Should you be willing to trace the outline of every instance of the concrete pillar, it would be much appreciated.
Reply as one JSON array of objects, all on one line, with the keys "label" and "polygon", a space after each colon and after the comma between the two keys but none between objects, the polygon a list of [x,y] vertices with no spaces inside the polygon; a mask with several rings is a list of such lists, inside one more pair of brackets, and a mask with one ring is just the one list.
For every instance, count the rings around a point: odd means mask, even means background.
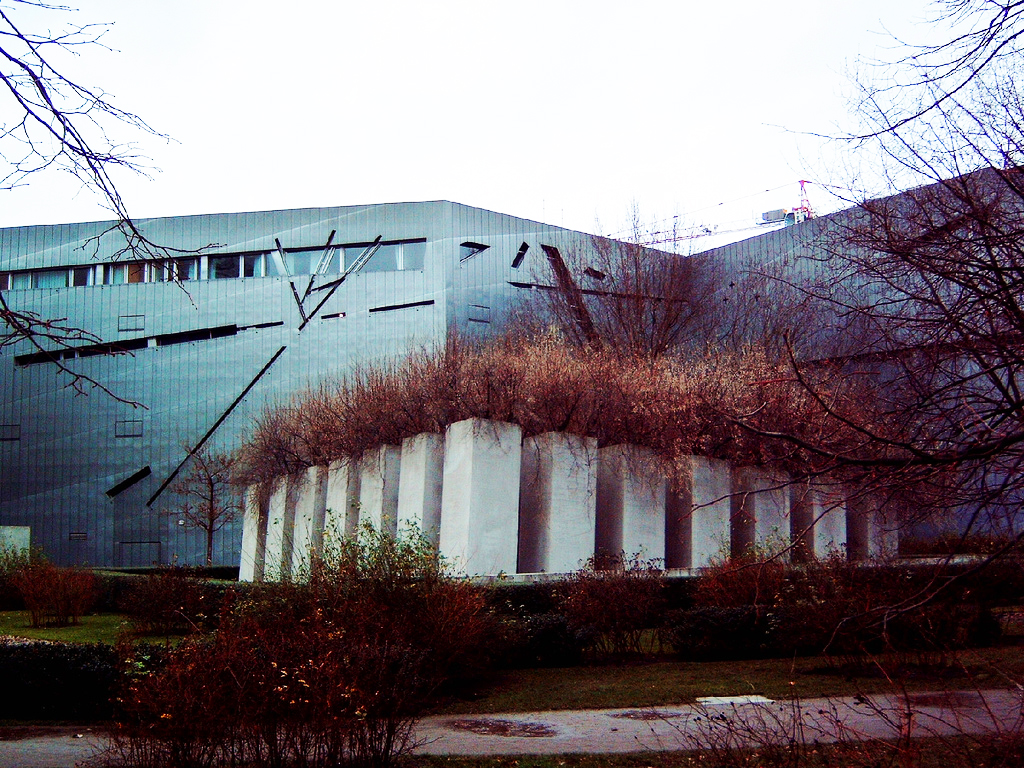
[{"label": "concrete pillar", "polygon": [[781,553],[784,558],[788,558],[790,538],[790,508],[789,477],[785,474],[754,467],[744,467],[733,471],[731,551],[733,556],[739,556],[754,546],[763,551],[774,554]]},{"label": "concrete pillar", "polygon": [[665,560],[666,508],[666,480],[656,454],[649,449],[628,445],[617,445],[599,449],[597,494],[596,550],[598,554],[631,556],[638,555],[644,559]]},{"label": "concrete pillar", "polygon": [[836,552],[845,554],[847,543],[847,518],[845,493],[841,485],[819,482],[793,484],[791,488],[791,538],[795,552],[800,559],[824,558]]},{"label": "concrete pillar", "polygon": [[262,581],[264,577],[268,522],[267,505],[261,502],[261,495],[256,485],[247,486],[244,496],[243,530],[239,577],[239,581]]},{"label": "concrete pillar", "polygon": [[517,557],[518,499],[519,494],[522,430],[518,425],[479,419],[469,419],[451,424],[446,432],[439,550],[461,570],[470,575],[482,574],[515,573]]},{"label": "concrete pillar", "polygon": [[310,467],[297,482],[297,495],[293,539],[293,548],[291,570],[293,577],[299,578],[307,574],[313,556],[322,556],[326,500],[327,467]]},{"label": "concrete pillar", "polygon": [[523,446],[519,504],[518,573],[566,573],[578,570],[595,552],[598,449],[596,439],[580,437],[572,434],[550,432],[525,440]]},{"label": "concrete pillar", "polygon": [[324,535],[328,540],[332,537],[352,537],[358,534],[360,503],[360,471],[358,465],[346,460],[337,460],[330,464],[327,471]]},{"label": "concrete pillar", "polygon": [[359,492],[360,514],[360,522],[368,523],[378,530],[386,532],[393,536],[397,535],[399,483],[400,476],[401,446],[384,445],[365,454],[360,463],[360,488]]},{"label": "concrete pillar", "polygon": [[874,497],[861,493],[854,493],[848,498],[846,522],[848,541],[848,557],[852,560],[881,559],[889,559],[898,556],[898,528],[887,520],[883,510],[879,509],[877,501]]},{"label": "concrete pillar", "polygon": [[264,579],[269,581],[288,580],[291,576],[294,525],[298,486],[297,478],[303,477],[299,475],[279,478],[269,501],[265,556]]},{"label": "concrete pillar", "polygon": [[712,560],[729,551],[732,483],[730,466],[726,462],[704,457],[692,456],[686,458],[680,468],[679,476],[670,486],[667,497],[666,544],[666,568],[699,568],[708,566]]},{"label": "concrete pillar", "polygon": [[401,447],[400,474],[397,513],[399,531],[410,525],[419,530],[431,545],[437,547],[439,542],[444,463],[444,438],[441,434],[424,433],[404,439]]}]

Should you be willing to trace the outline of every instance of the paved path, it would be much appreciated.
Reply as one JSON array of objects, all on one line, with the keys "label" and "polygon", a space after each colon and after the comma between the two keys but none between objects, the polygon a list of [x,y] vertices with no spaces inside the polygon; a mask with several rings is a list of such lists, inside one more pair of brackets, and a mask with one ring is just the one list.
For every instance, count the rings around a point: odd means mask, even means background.
[{"label": "paved path", "polygon": [[[626,752],[693,749],[707,744],[709,739],[731,739],[736,746],[752,745],[767,732],[787,741],[794,736],[810,742],[887,737],[907,733],[920,737],[961,732],[976,733],[1004,731],[1024,726],[1024,692],[998,690],[977,692],[914,693],[906,700],[890,697],[805,700],[799,704],[738,697],[675,707],[545,712],[462,716],[431,716],[421,721],[417,730],[421,753],[448,755],[493,755]],[[82,735],[71,733],[0,742],[0,768],[69,768],[93,755],[103,739],[84,731]]]}]

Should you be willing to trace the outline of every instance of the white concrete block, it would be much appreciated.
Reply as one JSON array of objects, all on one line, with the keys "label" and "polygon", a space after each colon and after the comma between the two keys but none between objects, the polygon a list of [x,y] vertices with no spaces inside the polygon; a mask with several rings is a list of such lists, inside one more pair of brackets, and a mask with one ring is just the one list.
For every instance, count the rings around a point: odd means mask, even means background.
[{"label": "white concrete block", "polygon": [[705,457],[691,456],[682,463],[680,476],[670,487],[667,500],[666,568],[699,568],[708,566],[712,560],[729,551],[732,482],[730,465],[726,462]]},{"label": "white concrete block", "polygon": [[265,550],[264,580],[271,581],[288,580],[291,576],[294,524],[298,485],[296,478],[300,476],[279,478],[276,487],[270,497],[267,516],[267,532]]},{"label": "white concrete block", "polygon": [[879,508],[877,500],[872,496],[862,493],[853,492],[847,500],[847,515],[848,557],[852,560],[879,559],[889,559],[898,556],[898,529],[896,525],[887,520],[885,513]]},{"label": "white concrete block", "polygon": [[433,546],[437,547],[439,542],[444,464],[444,435],[424,433],[403,440],[401,450],[400,473],[397,513],[399,530],[410,525],[416,527]]},{"label": "white concrete block", "polygon": [[469,419],[451,424],[446,432],[440,534],[440,551],[460,570],[471,575],[515,573],[517,555],[518,503],[520,481],[522,430],[518,425],[479,419]]},{"label": "white concrete block", "polygon": [[847,542],[846,516],[846,501],[843,486],[821,482],[795,483],[791,488],[791,540],[801,559],[814,558],[822,559],[836,552],[845,554]]},{"label": "white concrete block", "polygon": [[634,556],[638,555],[644,559],[665,560],[666,504],[667,481],[655,453],[649,449],[628,445],[617,445],[599,449],[597,501],[596,546],[598,554]]},{"label": "white concrete block", "polygon": [[360,470],[358,466],[344,460],[337,460],[328,466],[325,504],[326,508],[324,532],[325,538],[334,537],[352,537],[357,535],[359,524],[360,500]]},{"label": "white concrete block", "polygon": [[267,508],[266,504],[261,504],[261,496],[257,486],[253,485],[246,489],[244,497],[243,530],[239,577],[239,581],[262,581],[264,577],[268,521]]},{"label": "white concrete block", "polygon": [[314,556],[318,557],[322,554],[326,501],[327,467],[310,467],[302,477],[297,480],[297,496],[295,514],[291,571],[293,578],[302,578],[307,575]]},{"label": "white concrete block", "polygon": [[597,474],[598,456],[596,439],[551,432],[525,440],[523,446],[519,509],[518,571],[524,573],[566,573],[576,571],[594,555],[596,528]]},{"label": "white concrete block", "polygon": [[741,555],[755,545],[763,552],[776,553],[788,559],[790,539],[790,479],[786,474],[755,467],[745,467],[734,470],[733,479],[731,551],[734,556]]},{"label": "white concrete block", "polygon": [[368,523],[378,530],[384,531],[397,536],[399,483],[400,477],[401,446],[384,445],[364,455],[360,465],[360,521]]}]

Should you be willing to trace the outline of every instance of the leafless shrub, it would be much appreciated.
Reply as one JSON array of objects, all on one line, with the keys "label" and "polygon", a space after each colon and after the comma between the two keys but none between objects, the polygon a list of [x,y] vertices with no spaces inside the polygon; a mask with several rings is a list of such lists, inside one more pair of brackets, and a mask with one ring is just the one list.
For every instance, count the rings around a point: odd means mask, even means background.
[{"label": "leafless shrub", "polygon": [[[692,358],[663,357],[656,360],[620,355],[608,350],[576,346],[551,332],[503,337],[480,345],[453,338],[440,350],[419,352],[399,363],[359,369],[340,382],[326,384],[297,396],[290,404],[266,411],[255,425],[241,453],[239,479],[251,483],[339,459],[355,459],[375,447],[424,432],[441,432],[451,423],[473,417],[510,421],[521,425],[526,437],[555,430],[596,438],[600,446],[630,444],[649,447],[669,466],[694,453],[755,465],[775,465],[800,473],[817,472],[817,455],[771,435],[796,425],[841,452],[855,454],[859,449],[858,435],[843,424],[829,419],[825,408],[781,365],[754,347],[733,352],[714,351]],[[820,389],[830,388],[831,397],[857,400],[857,382],[824,371],[815,377]],[[762,435],[738,423],[738,416],[759,425]]]}]

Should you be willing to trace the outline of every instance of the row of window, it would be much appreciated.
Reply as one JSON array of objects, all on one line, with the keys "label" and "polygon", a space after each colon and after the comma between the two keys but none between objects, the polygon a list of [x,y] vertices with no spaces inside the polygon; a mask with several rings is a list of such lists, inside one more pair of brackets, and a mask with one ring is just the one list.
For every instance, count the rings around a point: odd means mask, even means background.
[{"label": "row of window", "polygon": [[[325,274],[340,274],[351,266],[373,244],[354,244],[335,247],[189,257],[155,261],[132,261],[53,269],[0,272],[0,290],[45,289],[82,286],[255,277]],[[423,270],[427,242],[419,240],[380,243],[359,272],[375,272]]]}]

